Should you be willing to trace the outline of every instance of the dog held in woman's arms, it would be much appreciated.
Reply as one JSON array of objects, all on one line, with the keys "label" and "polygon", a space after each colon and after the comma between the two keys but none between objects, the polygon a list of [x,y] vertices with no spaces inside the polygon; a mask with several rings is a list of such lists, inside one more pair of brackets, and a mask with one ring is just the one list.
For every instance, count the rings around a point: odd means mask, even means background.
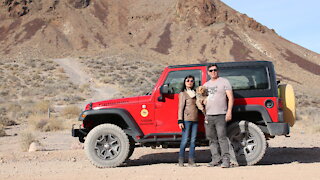
[{"label": "dog held in woman's arms", "polygon": [[199,110],[201,110],[204,115],[206,115],[206,111],[205,108],[207,101],[207,97],[208,95],[206,87],[202,86],[199,86],[196,90],[196,104]]}]

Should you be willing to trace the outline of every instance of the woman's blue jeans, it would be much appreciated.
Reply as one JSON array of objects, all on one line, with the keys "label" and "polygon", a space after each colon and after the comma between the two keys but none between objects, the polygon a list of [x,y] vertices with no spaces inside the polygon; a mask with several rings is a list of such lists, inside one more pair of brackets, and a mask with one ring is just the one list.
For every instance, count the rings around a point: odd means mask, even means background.
[{"label": "woman's blue jeans", "polygon": [[195,155],[195,144],[197,133],[198,126],[198,122],[188,121],[184,121],[184,129],[182,129],[182,137],[180,147],[179,158],[184,158],[185,150],[186,147],[188,142],[190,136],[189,156],[189,159],[194,159]]}]

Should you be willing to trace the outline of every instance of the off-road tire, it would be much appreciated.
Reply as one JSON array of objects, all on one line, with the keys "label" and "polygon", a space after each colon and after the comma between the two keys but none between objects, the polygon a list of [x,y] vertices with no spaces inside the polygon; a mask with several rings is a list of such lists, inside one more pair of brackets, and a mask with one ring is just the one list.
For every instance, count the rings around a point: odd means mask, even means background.
[{"label": "off-road tire", "polygon": [[230,156],[231,162],[241,166],[246,165],[253,165],[259,162],[263,157],[265,153],[267,145],[266,140],[264,134],[258,126],[253,123],[246,121],[242,121],[231,124],[227,130],[228,134],[228,137],[230,141]]},{"label": "off-road tire", "polygon": [[100,168],[109,168],[116,167],[122,164],[127,158],[129,153],[130,145],[128,137],[123,130],[119,127],[115,125],[111,124],[103,124],[94,128],[89,132],[84,144],[84,147],[86,154],[93,165]]}]

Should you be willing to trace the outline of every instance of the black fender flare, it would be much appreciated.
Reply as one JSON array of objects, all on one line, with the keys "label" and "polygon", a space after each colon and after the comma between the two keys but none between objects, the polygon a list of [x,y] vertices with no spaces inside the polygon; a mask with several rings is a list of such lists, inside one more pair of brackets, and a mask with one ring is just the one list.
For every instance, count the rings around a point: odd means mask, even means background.
[{"label": "black fender flare", "polygon": [[265,133],[272,135],[286,135],[290,133],[290,129],[288,123],[280,122],[273,122],[270,117],[268,112],[264,106],[258,105],[238,105],[233,107],[233,112],[244,112],[253,111],[261,113],[261,115],[266,125],[267,126],[259,125],[257,126]]},{"label": "black fender flare", "polygon": [[237,105],[235,106],[234,106],[232,111],[235,112],[247,112],[252,111],[259,112],[261,115],[263,119],[266,124],[268,123],[272,123],[272,121],[267,110],[266,110],[264,106],[258,105]]},{"label": "black fender flare", "polygon": [[133,137],[135,141],[138,141],[137,137],[142,137],[143,135],[143,133],[132,116],[131,115],[127,110],[120,108],[111,108],[109,109],[90,110],[83,111],[80,115],[79,117],[79,121],[85,121],[88,116],[89,118],[92,114],[93,115],[114,114],[119,115],[125,122],[128,126],[128,129],[124,129],[125,133]]}]

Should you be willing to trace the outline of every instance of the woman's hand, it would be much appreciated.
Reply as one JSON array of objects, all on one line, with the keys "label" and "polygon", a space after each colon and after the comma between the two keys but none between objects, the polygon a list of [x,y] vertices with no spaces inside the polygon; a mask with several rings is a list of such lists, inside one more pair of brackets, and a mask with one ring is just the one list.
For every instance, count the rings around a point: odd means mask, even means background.
[{"label": "woman's hand", "polygon": [[182,123],[180,123],[178,124],[180,129],[184,129],[184,124]]}]

